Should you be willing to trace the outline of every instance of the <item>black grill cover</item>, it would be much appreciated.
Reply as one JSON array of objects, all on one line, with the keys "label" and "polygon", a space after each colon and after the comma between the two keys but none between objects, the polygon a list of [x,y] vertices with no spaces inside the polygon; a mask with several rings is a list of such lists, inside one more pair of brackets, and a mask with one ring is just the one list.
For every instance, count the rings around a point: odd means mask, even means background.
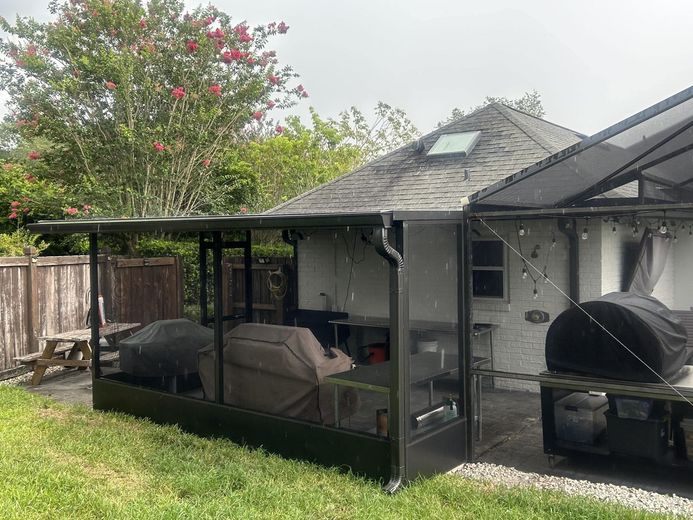
[{"label": "black grill cover", "polygon": [[[580,304],[584,309],[658,374],[667,380],[682,368],[690,358],[693,353],[687,346],[687,333],[679,318],[656,298],[625,292],[613,292],[592,301]],[[657,382],[662,381],[577,307],[562,312],[554,321],[547,332],[545,352],[547,368],[552,371],[576,373],[630,381]]]},{"label": "black grill cover", "polygon": [[119,343],[120,361],[121,370],[132,375],[144,377],[154,377],[184,375],[198,372],[197,357],[198,350],[213,342],[213,331],[186,319],[156,321],[146,326],[135,334]]}]

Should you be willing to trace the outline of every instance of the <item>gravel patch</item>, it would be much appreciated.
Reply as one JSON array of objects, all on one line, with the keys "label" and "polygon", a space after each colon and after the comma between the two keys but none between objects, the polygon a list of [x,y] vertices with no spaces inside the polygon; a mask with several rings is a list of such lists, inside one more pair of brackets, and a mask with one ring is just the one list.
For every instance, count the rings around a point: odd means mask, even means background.
[{"label": "gravel patch", "polygon": [[450,472],[470,479],[487,481],[508,486],[531,487],[542,490],[560,491],[569,495],[590,497],[602,501],[612,502],[629,508],[645,510],[656,513],[693,518],[693,501],[686,498],[674,495],[666,495],[631,487],[602,483],[597,483],[563,477],[524,472],[509,467],[487,463],[465,463]]},{"label": "gravel patch", "polygon": [[[11,378],[0,381],[0,386],[5,385],[25,385],[30,383],[33,376],[33,371]],[[53,367],[48,367],[44,374],[44,378],[49,377],[53,374],[64,371],[63,367],[59,366],[55,366]]]}]

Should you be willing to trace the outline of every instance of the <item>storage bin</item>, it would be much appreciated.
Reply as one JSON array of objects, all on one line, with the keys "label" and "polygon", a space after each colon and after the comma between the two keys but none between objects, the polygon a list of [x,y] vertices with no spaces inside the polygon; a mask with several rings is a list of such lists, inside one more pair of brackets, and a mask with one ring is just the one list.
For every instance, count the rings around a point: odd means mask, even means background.
[{"label": "storage bin", "polygon": [[651,399],[627,396],[609,396],[610,400],[610,409],[615,412],[619,418],[644,420],[649,418],[653,410],[654,400]]},{"label": "storage bin", "polygon": [[651,417],[646,420],[622,418],[610,411],[606,413],[608,442],[610,452],[658,460],[664,453],[668,446],[669,434],[669,418],[667,414]]},{"label": "storage bin", "polygon": [[608,407],[608,399],[604,396],[595,396],[577,392],[566,396],[554,403],[554,409],[556,432],[556,437],[561,440],[584,444],[594,444],[606,428],[606,421],[604,414]]}]

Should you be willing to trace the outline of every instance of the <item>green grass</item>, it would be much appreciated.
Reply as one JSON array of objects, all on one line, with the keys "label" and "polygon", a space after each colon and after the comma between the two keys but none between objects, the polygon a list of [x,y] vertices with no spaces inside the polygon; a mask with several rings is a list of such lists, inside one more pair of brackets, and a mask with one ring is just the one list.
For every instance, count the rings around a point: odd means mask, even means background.
[{"label": "green grass", "polygon": [[419,480],[393,496],[384,495],[377,483],[306,463],[286,460],[259,450],[249,450],[222,439],[206,439],[124,415],[94,412],[86,408],[63,405],[14,387],[0,387],[0,517],[4,519],[63,518],[191,519],[214,518],[366,518],[379,519],[392,518],[519,519],[550,518],[590,519],[653,518],[659,517],[583,499],[571,498],[561,494],[523,489],[513,489],[446,476]]}]

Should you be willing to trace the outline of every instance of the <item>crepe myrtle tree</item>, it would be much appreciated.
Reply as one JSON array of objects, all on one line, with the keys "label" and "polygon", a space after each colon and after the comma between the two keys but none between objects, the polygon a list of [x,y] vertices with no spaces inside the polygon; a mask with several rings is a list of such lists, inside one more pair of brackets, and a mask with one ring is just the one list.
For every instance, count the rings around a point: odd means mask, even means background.
[{"label": "crepe myrtle tree", "polygon": [[104,214],[123,216],[180,215],[204,212],[213,202],[218,192],[212,167],[228,147],[241,140],[252,126],[260,124],[272,108],[287,108],[308,94],[301,85],[292,86],[293,70],[279,64],[275,52],[266,49],[270,39],[289,30],[284,22],[251,27],[210,5],[185,13],[183,2],[175,0],[152,0],[145,5],[135,0],[73,0],[49,4],[54,20],[47,24],[19,16],[13,25],[0,18],[0,28],[9,35],[0,44],[0,85],[9,93],[11,114],[17,129],[24,140],[43,138],[52,145],[36,159],[45,162],[47,173],[69,186],[81,186],[82,191],[92,193],[92,203]]}]

